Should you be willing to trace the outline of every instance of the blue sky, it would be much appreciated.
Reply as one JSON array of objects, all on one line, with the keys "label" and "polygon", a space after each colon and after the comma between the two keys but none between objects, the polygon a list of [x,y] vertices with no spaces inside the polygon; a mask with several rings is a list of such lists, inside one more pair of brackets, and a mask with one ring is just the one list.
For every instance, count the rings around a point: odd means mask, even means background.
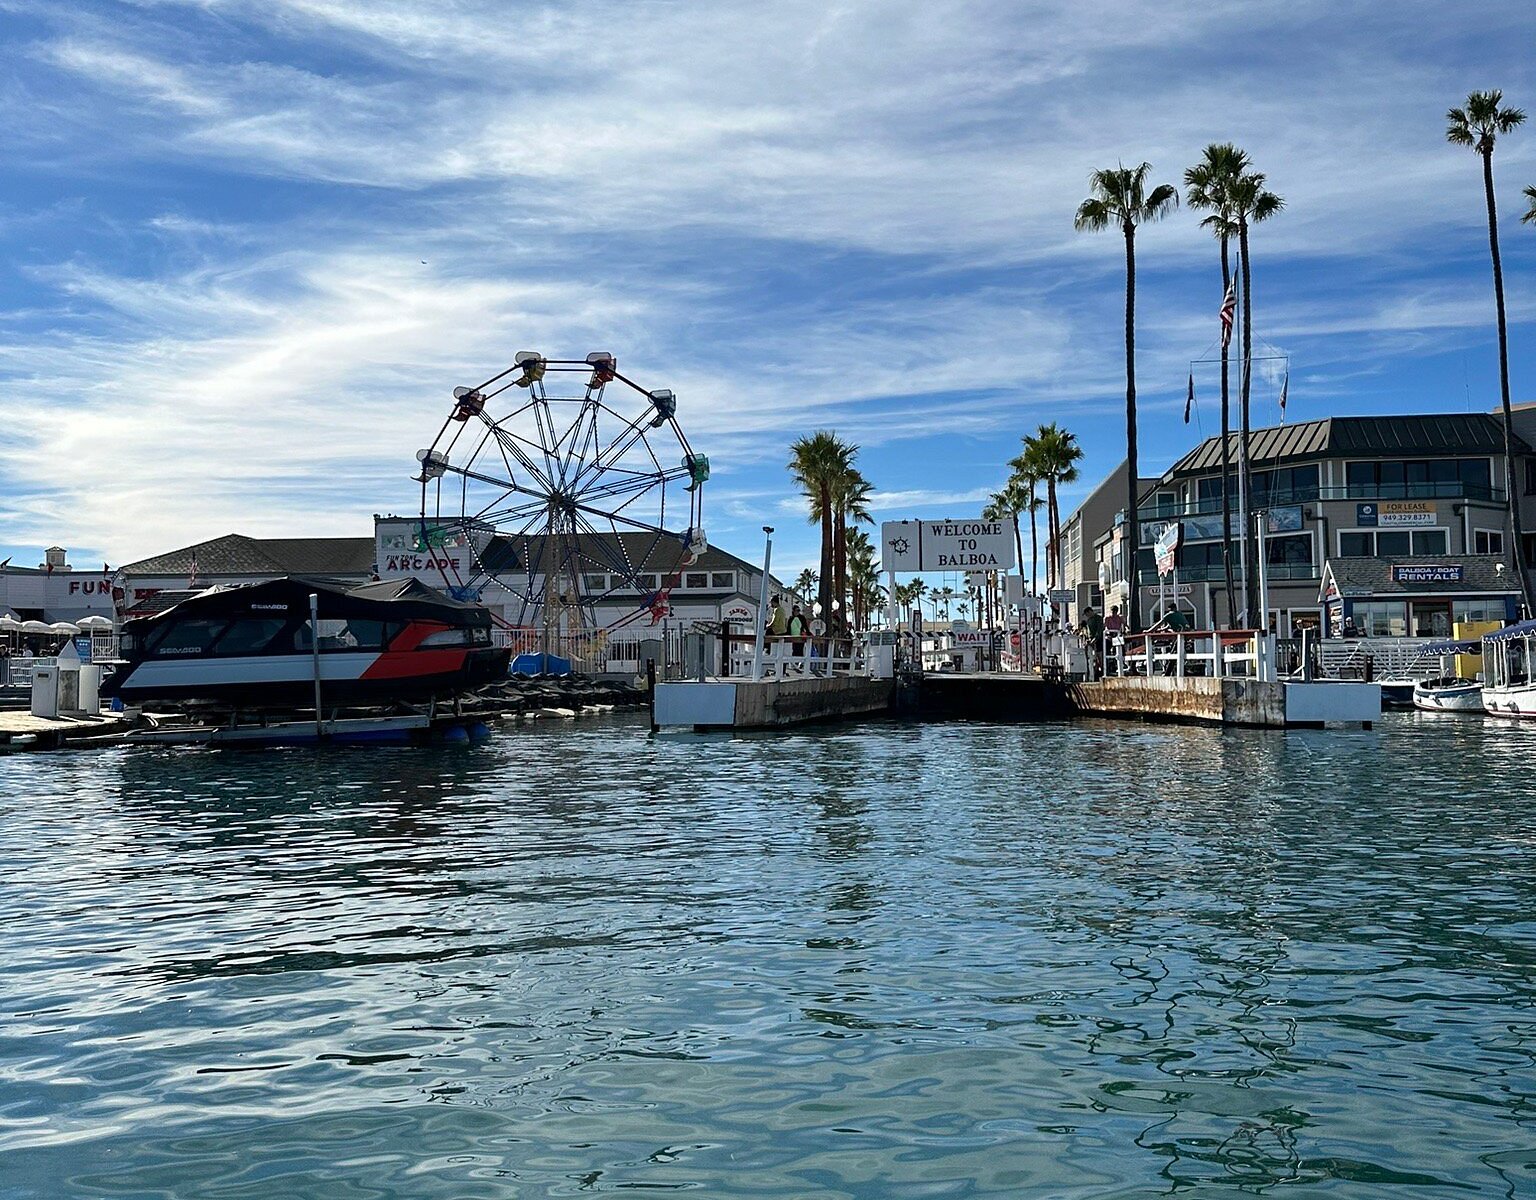
[{"label": "blue sky", "polygon": [[[368,534],[372,512],[414,510],[413,453],[437,431],[450,387],[492,374],[526,346],[560,357],[604,348],[647,385],[673,387],[690,440],[714,460],[706,522],[712,542],[755,559],[765,521],[780,527],[775,564],[790,574],[817,553],[783,465],[792,438],[825,427],[860,443],[879,519],[975,514],[1028,430],[1048,419],[1074,430],[1088,453],[1079,498],[1123,457],[1122,248],[1115,235],[1075,235],[1071,217],[1094,167],[1151,160],[1155,180],[1176,182],[1208,141],[1233,139],[1248,149],[1288,209],[1254,235],[1255,334],[1291,361],[1290,414],[1490,410],[1499,399],[1486,235],[1476,157],[1443,141],[1444,109],[1485,86],[1536,112],[1536,12],[1526,3],[1482,3],[1475,14],[1436,3],[941,3],[502,3],[376,0],[0,0],[0,133],[6,172],[0,199],[0,553],[28,565],[56,541],[81,565],[124,561],[230,531],[265,536]],[[1144,469],[1161,469],[1217,423],[1215,375],[1202,369],[1196,425],[1180,423],[1188,364],[1214,348],[1219,291],[1215,245],[1184,210],[1140,238],[1139,382]],[[1536,120],[1501,143],[1497,159],[1516,401],[1536,398],[1536,228],[1518,224],[1520,188],[1536,181]],[[1255,423],[1274,421],[1277,379],[1255,385]]]}]

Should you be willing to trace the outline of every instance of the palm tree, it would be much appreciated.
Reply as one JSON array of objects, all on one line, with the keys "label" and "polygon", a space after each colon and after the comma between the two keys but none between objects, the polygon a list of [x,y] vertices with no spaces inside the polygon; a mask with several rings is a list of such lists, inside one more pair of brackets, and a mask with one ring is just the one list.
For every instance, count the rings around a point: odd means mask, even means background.
[{"label": "palm tree", "polygon": [[1507,332],[1501,258],[1498,239],[1492,157],[1498,135],[1511,132],[1526,120],[1524,111],[1511,107],[1501,107],[1502,91],[1470,92],[1464,107],[1448,110],[1446,137],[1449,142],[1473,148],[1482,158],[1483,177],[1497,314],[1507,499],[1510,515],[1514,561],[1528,616],[1536,613],[1527,567],[1516,481],[1513,425],[1509,383]]},{"label": "palm tree", "polygon": [[1036,434],[1024,438],[1025,452],[1023,457],[1031,463],[1033,472],[1047,486],[1046,509],[1048,529],[1047,548],[1047,568],[1048,586],[1055,586],[1061,579],[1060,544],[1061,523],[1056,489],[1076,481],[1079,475],[1077,464],[1083,458],[1083,452],[1074,435],[1054,423],[1039,425]]},{"label": "palm tree", "polygon": [[816,590],[819,577],[817,571],[805,567],[800,573],[793,586],[794,591],[804,603],[809,604]]},{"label": "palm tree", "polygon": [[1529,203],[1528,209],[1521,217],[1522,223],[1536,224],[1536,186],[1527,186],[1522,190]]},{"label": "palm tree", "polygon": [[873,487],[852,464],[858,453],[858,446],[843,443],[848,465],[837,477],[833,488],[834,520],[834,582],[833,591],[838,607],[830,613],[824,609],[823,616],[829,627],[847,628],[848,582],[848,521],[874,523],[868,506]]},{"label": "palm tree", "polygon": [[1010,483],[1017,483],[1025,492],[1026,500],[1020,511],[1029,513],[1031,529],[1031,555],[1030,560],[1031,582],[1031,595],[1038,595],[1038,540],[1037,515],[1045,502],[1036,493],[1041,480],[1028,451],[1010,460],[1009,465],[1013,472]]},{"label": "palm tree", "polygon": [[1096,171],[1089,177],[1092,194],[1077,208],[1075,229],[1101,231],[1117,224],[1124,235],[1126,258],[1126,295],[1125,328],[1127,381],[1127,428],[1128,498],[1126,514],[1127,580],[1129,589],[1128,626],[1131,633],[1140,632],[1138,564],[1139,535],[1137,425],[1134,358],[1135,292],[1135,233],[1138,226],[1159,219],[1178,206],[1179,194],[1171,184],[1159,184],[1147,192],[1146,183],[1151,164],[1144,162],[1134,168],[1120,167]]},{"label": "palm tree", "polygon": [[848,573],[849,585],[849,610],[852,615],[852,624],[855,629],[867,629],[869,612],[869,599],[871,592],[878,589],[878,574],[874,557],[875,551],[871,539],[862,529],[854,528],[847,532]]},{"label": "palm tree", "polygon": [[1024,561],[1020,520],[1020,514],[1028,510],[1032,499],[1030,489],[1016,472],[1011,475],[1000,491],[992,494],[989,510],[998,512],[998,519],[1011,520],[1015,536],[1017,565],[1022,578]]},{"label": "palm tree", "polygon": [[[1200,224],[1210,229],[1219,241],[1223,300],[1231,285],[1230,242],[1238,231],[1230,193],[1233,180],[1242,175],[1248,165],[1247,154],[1231,143],[1212,143],[1206,147],[1201,161],[1185,171],[1186,199],[1192,209],[1210,211]],[[1223,565],[1229,629],[1235,622],[1234,556],[1233,551],[1229,441],[1230,425],[1229,340],[1224,335],[1221,354],[1221,473],[1223,532]]]},{"label": "palm tree", "polygon": [[[1239,243],[1243,321],[1242,375],[1240,385],[1240,486],[1242,495],[1252,499],[1251,463],[1249,453],[1251,364],[1252,360],[1251,325],[1251,281],[1249,239],[1249,225],[1268,219],[1284,208],[1283,198],[1265,189],[1266,175],[1249,169],[1245,155],[1243,168],[1229,183],[1228,193],[1232,215],[1236,218]],[[1245,598],[1250,621],[1257,619],[1257,628],[1264,625],[1266,615],[1258,612],[1258,587],[1257,554],[1263,551],[1254,545],[1251,502],[1242,534],[1245,547],[1253,547],[1243,558],[1249,566],[1245,579]]]},{"label": "palm tree", "polygon": [[834,493],[851,464],[850,448],[829,431],[819,431],[792,442],[789,470],[808,500],[808,521],[821,524],[821,545],[818,600],[824,621],[831,622],[834,575]]}]

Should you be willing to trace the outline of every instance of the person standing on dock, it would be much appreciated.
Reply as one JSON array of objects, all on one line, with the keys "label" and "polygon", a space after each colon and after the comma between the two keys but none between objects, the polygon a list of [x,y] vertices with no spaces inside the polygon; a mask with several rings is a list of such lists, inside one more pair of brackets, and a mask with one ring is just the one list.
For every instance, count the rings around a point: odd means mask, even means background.
[{"label": "person standing on dock", "polygon": [[806,621],[799,606],[795,606],[787,624],[787,633],[793,642],[792,653],[794,657],[803,657],[805,652],[805,642],[808,629]]},{"label": "person standing on dock", "polygon": [[1106,624],[1104,618],[1093,608],[1089,605],[1082,614],[1082,625],[1087,641],[1091,678],[1097,679],[1102,677],[1103,651],[1103,640]]},{"label": "person standing on dock", "polygon": [[1112,606],[1110,614],[1103,620],[1103,635],[1106,648],[1111,644],[1119,644],[1125,629],[1125,621],[1121,614],[1119,606]]},{"label": "person standing on dock", "polygon": [[771,598],[766,631],[769,636],[777,638],[785,636],[787,632],[787,619],[782,606],[781,598],[776,595]]}]

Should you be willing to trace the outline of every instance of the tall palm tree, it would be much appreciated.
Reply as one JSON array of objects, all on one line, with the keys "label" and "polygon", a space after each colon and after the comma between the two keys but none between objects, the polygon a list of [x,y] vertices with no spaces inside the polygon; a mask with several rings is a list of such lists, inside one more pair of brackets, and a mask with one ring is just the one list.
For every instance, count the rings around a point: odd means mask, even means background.
[{"label": "tall palm tree", "polygon": [[1266,625],[1266,614],[1258,613],[1258,585],[1257,554],[1264,550],[1254,544],[1254,518],[1251,505],[1252,477],[1249,449],[1252,346],[1251,333],[1252,318],[1249,231],[1252,224],[1269,219],[1284,208],[1283,198],[1265,188],[1266,174],[1250,170],[1244,155],[1244,167],[1230,182],[1228,192],[1232,213],[1236,220],[1239,243],[1243,340],[1240,392],[1240,493],[1249,499],[1243,533],[1245,547],[1252,547],[1243,557],[1248,566],[1245,578],[1245,599],[1250,621],[1259,629]]},{"label": "tall palm tree", "polygon": [[1514,438],[1508,367],[1507,329],[1492,166],[1492,156],[1498,136],[1512,131],[1525,121],[1524,111],[1511,107],[1501,107],[1502,91],[1470,92],[1464,107],[1450,109],[1447,114],[1446,138],[1451,143],[1472,148],[1481,156],[1496,304],[1505,455],[1507,501],[1510,515],[1514,561],[1528,616],[1536,613],[1527,567],[1513,449]]},{"label": "tall palm tree", "polygon": [[1029,514],[1031,530],[1031,554],[1030,558],[1031,594],[1038,595],[1038,539],[1037,516],[1045,501],[1036,494],[1041,480],[1032,458],[1027,451],[1009,461],[1013,474],[1010,483],[1016,482],[1024,489],[1026,500],[1020,511]]},{"label": "tall palm tree", "polygon": [[1522,223],[1536,224],[1536,186],[1528,186],[1523,189],[1523,193],[1529,204],[1528,210],[1521,216]]},{"label": "tall palm tree", "polygon": [[1083,452],[1074,435],[1054,423],[1040,425],[1035,434],[1024,437],[1025,452],[1023,457],[1030,462],[1037,477],[1046,484],[1047,546],[1047,573],[1048,587],[1058,584],[1061,577],[1060,544],[1061,525],[1057,488],[1076,481],[1079,474],[1077,465],[1083,457]]},{"label": "tall palm tree", "polygon": [[858,453],[858,446],[844,443],[848,464],[834,483],[834,578],[833,595],[840,605],[830,613],[824,609],[823,616],[829,627],[846,629],[848,610],[848,521],[874,523],[869,508],[872,486],[852,464]]},{"label": "tall palm tree", "polygon": [[[1247,169],[1247,154],[1231,143],[1212,143],[1207,146],[1200,162],[1185,171],[1186,201],[1192,209],[1210,211],[1200,224],[1210,229],[1219,241],[1223,300],[1231,285],[1230,243],[1238,231],[1231,195],[1232,182]],[[1223,336],[1221,351],[1221,394],[1220,411],[1223,566],[1229,629],[1235,622],[1234,555],[1233,551],[1229,438],[1230,430],[1229,340]]]},{"label": "tall palm tree", "polygon": [[808,520],[821,525],[821,549],[818,582],[818,599],[823,617],[830,624],[834,577],[834,492],[852,463],[849,447],[829,431],[818,431],[792,442],[789,471],[808,500]]},{"label": "tall palm tree", "polygon": [[1147,191],[1147,177],[1151,169],[1146,161],[1134,168],[1119,167],[1095,171],[1090,177],[1091,194],[1078,208],[1074,223],[1077,230],[1101,231],[1116,224],[1124,236],[1126,260],[1125,342],[1126,346],[1128,495],[1126,514],[1126,571],[1129,593],[1127,624],[1131,633],[1140,632],[1138,561],[1139,539],[1137,425],[1134,356],[1135,296],[1135,232],[1139,226],[1161,218],[1178,206],[1179,194],[1171,184],[1160,184]]},{"label": "tall palm tree", "polygon": [[1029,488],[1017,474],[1012,474],[999,492],[992,494],[991,505],[999,514],[999,519],[1011,520],[1015,537],[1017,567],[1022,578],[1024,567],[1020,515],[1029,509],[1031,497]]}]

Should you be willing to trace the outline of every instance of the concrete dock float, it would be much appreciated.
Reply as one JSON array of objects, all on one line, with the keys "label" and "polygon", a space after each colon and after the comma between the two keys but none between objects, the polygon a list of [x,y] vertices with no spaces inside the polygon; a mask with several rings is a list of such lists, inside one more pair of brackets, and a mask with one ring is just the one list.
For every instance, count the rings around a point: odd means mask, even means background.
[{"label": "concrete dock float", "polygon": [[129,726],[120,713],[55,717],[36,716],[26,710],[0,710],[0,752],[11,750],[43,750],[74,746],[82,748],[111,744],[119,741]]},{"label": "concrete dock float", "polygon": [[891,708],[895,681],[856,675],[834,675],[760,679],[708,679],[701,681],[658,682],[653,695],[653,728],[691,728],[697,730],[778,728],[810,722],[886,714]]}]

